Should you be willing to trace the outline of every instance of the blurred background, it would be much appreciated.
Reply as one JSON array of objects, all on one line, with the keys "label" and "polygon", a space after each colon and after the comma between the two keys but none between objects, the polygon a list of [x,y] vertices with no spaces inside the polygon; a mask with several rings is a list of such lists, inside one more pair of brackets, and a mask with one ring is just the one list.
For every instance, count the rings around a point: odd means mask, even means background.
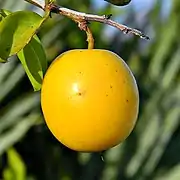
[{"label": "blurred background", "polygon": [[[122,7],[118,7],[112,6],[102,0],[59,0],[59,4],[77,10],[100,15],[105,14],[113,14],[112,19],[129,26],[141,30],[150,36],[151,41],[146,41],[132,35],[125,35],[117,29],[98,23],[91,23],[90,26],[93,32],[95,40],[95,47],[110,50],[118,54],[128,63],[136,78],[139,87],[140,95],[140,111],[138,121],[134,130],[127,140],[118,146],[109,150],[104,153],[104,162],[99,153],[78,153],[68,149],[59,143],[50,132],[45,124],[41,113],[39,92],[34,92],[32,87],[20,63],[15,57],[9,62],[4,64],[0,64],[0,179],[3,180],[180,180],[180,34],[180,0],[133,0],[128,6]],[[70,49],[79,48],[87,48],[86,36],[85,33],[80,31],[75,23],[68,19],[58,15],[53,15],[53,18],[44,24],[38,34],[46,51],[49,64],[59,54]],[[22,0],[0,0],[0,8],[5,8],[12,11],[28,9],[35,11],[42,14],[40,10]]]}]

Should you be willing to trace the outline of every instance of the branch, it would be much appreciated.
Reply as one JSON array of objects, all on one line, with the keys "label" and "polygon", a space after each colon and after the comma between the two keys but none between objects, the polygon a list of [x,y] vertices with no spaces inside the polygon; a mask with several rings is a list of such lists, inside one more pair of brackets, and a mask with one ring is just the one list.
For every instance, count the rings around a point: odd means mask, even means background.
[{"label": "branch", "polygon": [[58,5],[52,3],[47,5],[45,6],[47,7],[42,7],[42,5],[37,2],[36,2],[33,0],[23,0],[25,1],[35,5],[36,6],[44,10],[49,9],[49,11],[53,13],[60,14],[74,20],[76,22],[80,24],[82,22],[86,22],[93,21],[103,23],[114,27],[117,28],[123,32],[123,33],[128,34],[133,34],[138,36],[143,39],[149,40],[149,37],[144,34],[140,31],[136,29],[131,28],[124,25],[116,22],[110,19],[112,15],[105,15],[101,16],[97,15],[89,14],[84,13],[73,10],[59,6],[56,6]]},{"label": "branch", "polygon": [[134,34],[138,36],[143,39],[149,40],[149,37],[144,34],[140,31],[136,29],[130,28],[126,26],[116,22],[110,19],[110,17],[113,15],[106,15],[100,16],[98,15],[88,14],[76,11],[70,9],[55,5],[56,4],[50,4],[49,6],[49,10],[54,13],[63,15],[74,20],[75,21],[79,22],[80,21],[87,21],[85,22],[93,21],[102,23],[107,24],[116,28],[117,28],[123,32],[123,33],[128,34]]}]

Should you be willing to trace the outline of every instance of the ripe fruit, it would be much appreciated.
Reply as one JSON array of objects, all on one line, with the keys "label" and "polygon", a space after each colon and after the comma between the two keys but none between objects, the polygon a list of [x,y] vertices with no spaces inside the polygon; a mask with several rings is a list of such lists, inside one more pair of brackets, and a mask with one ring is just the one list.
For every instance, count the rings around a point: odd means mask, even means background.
[{"label": "ripe fruit", "polygon": [[41,97],[41,101],[42,109],[47,125],[56,138],[64,145],[74,150],[87,152],[98,151],[102,151],[110,148],[118,144],[128,137],[134,126],[138,115],[139,99],[137,86],[134,78],[130,70],[123,60],[115,54],[106,50],[92,49],[94,50],[73,50],[65,52],[55,59],[49,68],[44,78],[42,86]]}]

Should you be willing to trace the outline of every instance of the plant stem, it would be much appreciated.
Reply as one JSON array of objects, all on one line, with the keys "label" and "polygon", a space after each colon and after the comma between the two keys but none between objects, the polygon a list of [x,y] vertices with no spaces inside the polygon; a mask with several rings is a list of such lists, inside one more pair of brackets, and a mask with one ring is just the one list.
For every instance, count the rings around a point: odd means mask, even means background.
[{"label": "plant stem", "polygon": [[77,21],[77,23],[79,19],[79,21],[83,21],[83,20],[87,22],[91,21],[103,23],[114,27],[117,28],[123,32],[123,33],[128,34],[133,34],[139,36],[140,38],[148,40],[150,38],[144,34],[140,31],[136,29],[131,28],[116,22],[110,19],[111,15],[106,15],[100,16],[98,15],[88,14],[76,11],[70,9],[55,5],[56,4],[51,4],[50,7],[50,11],[56,13],[56,14],[60,14],[67,17]]},{"label": "plant stem", "polygon": [[[104,15],[100,16],[98,15],[88,14],[80,12],[63,7],[57,5],[52,3],[51,3],[47,5],[47,6],[50,12],[58,14],[60,14],[69,18],[79,23],[80,22],[84,21],[88,22],[91,21],[103,23],[114,27],[117,28],[123,32],[123,33],[128,34],[133,34],[139,36],[140,38],[148,40],[150,38],[144,34],[140,31],[136,29],[131,28],[124,25],[116,22],[110,19],[111,17],[111,15]],[[45,7],[44,7],[33,0],[24,0],[26,1],[44,10],[45,10]]]},{"label": "plant stem", "polygon": [[82,21],[75,19],[77,20],[73,20],[78,23],[78,27],[82,30],[86,32],[88,45],[88,49],[93,49],[94,47],[94,40],[93,35],[90,29],[87,24],[87,21],[83,20],[80,20]]},{"label": "plant stem", "polygon": [[93,35],[89,27],[88,26],[86,30],[88,45],[88,49],[93,49],[94,47],[94,40]]}]

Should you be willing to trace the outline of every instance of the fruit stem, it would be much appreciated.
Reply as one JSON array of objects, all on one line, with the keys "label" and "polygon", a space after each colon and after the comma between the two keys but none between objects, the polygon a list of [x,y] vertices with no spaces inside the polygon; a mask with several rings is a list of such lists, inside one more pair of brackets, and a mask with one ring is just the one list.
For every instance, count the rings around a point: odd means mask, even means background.
[{"label": "fruit stem", "polygon": [[82,30],[86,32],[88,45],[88,49],[93,49],[94,47],[94,40],[93,35],[89,27],[88,26],[88,21],[79,19],[78,18],[73,20],[77,23],[78,23],[78,27]]},{"label": "fruit stem", "polygon": [[87,36],[88,45],[88,49],[93,49],[94,47],[94,40],[93,35],[89,27],[87,26],[86,32]]}]

